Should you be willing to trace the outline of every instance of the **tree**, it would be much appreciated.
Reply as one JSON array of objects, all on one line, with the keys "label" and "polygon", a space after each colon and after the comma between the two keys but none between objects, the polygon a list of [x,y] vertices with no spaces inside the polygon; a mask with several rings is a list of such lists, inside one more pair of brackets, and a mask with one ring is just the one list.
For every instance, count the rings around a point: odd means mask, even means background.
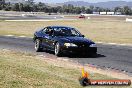
[{"label": "tree", "polygon": [[19,3],[19,11],[23,11],[24,9],[23,4],[21,3]]},{"label": "tree", "polygon": [[81,13],[85,13],[86,10],[84,6],[82,6],[81,9]]},{"label": "tree", "polygon": [[128,15],[132,15],[132,11],[130,7],[126,6],[124,6],[123,9],[123,14]]},{"label": "tree", "polygon": [[49,6],[48,6],[44,3],[40,2],[38,3],[34,3],[34,0],[27,0],[26,3],[18,3],[14,4],[6,3],[0,4],[0,10],[4,10],[9,11],[11,10],[16,11],[22,11],[29,12],[34,11],[39,12],[54,13],[59,13],[57,12],[61,13],[74,14],[86,13],[90,14],[94,12],[92,11],[97,12],[103,12],[101,11],[110,12],[108,11],[120,12],[125,15],[132,15],[132,8],[128,7],[130,6],[118,7],[113,8],[115,9],[105,8],[91,6],[87,7],[81,6],[83,7],[74,7],[74,6],[70,4],[66,5],[53,7]]},{"label": "tree", "polygon": [[91,6],[88,7],[93,11],[94,11],[94,6],[91,5]]},{"label": "tree", "polygon": [[53,13],[57,13],[58,12],[58,8],[56,7],[52,7],[52,11]]},{"label": "tree", "polygon": [[89,8],[87,8],[86,11],[87,14],[92,14],[94,12]]},{"label": "tree", "polygon": [[114,12],[121,12],[122,10],[122,8],[120,7],[115,7],[114,10]]},{"label": "tree", "polygon": [[73,13],[74,6],[70,4],[68,4],[68,7],[69,13]]},{"label": "tree", "polygon": [[34,11],[32,9],[32,6],[31,8],[29,4],[25,4],[23,7],[23,11],[28,12]]},{"label": "tree", "polygon": [[39,11],[44,11],[44,9],[46,5],[44,3],[40,2],[37,4],[36,5],[36,9]]},{"label": "tree", "polygon": [[100,12],[100,7],[95,7],[94,11],[96,12]]},{"label": "tree", "polygon": [[34,3],[34,0],[28,0],[27,3],[31,5],[35,4]]},{"label": "tree", "polygon": [[108,8],[105,9],[106,12],[110,12],[111,10]]},{"label": "tree", "polygon": [[39,10],[38,5],[34,4],[33,7],[33,12],[39,12]]},{"label": "tree", "polygon": [[69,13],[69,10],[67,5],[63,5],[63,7],[62,8],[64,9],[62,9],[63,13]]},{"label": "tree", "polygon": [[20,11],[19,7],[19,3],[17,3],[13,5],[12,8],[13,11]]},{"label": "tree", "polygon": [[62,7],[61,6],[57,6],[56,8],[60,14],[61,12],[62,14]]},{"label": "tree", "polygon": [[80,14],[81,12],[81,8],[80,7],[76,7],[76,14]]},{"label": "tree", "polygon": [[4,5],[0,4],[0,10],[2,10],[3,6]]}]

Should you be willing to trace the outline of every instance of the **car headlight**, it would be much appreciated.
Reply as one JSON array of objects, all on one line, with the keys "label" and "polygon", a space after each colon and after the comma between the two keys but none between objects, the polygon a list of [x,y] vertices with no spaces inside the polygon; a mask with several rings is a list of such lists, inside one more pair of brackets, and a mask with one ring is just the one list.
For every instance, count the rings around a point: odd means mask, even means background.
[{"label": "car headlight", "polygon": [[77,45],[72,43],[65,43],[64,45],[68,47],[77,47]]},{"label": "car headlight", "polygon": [[92,44],[88,47],[97,47],[96,44]]}]

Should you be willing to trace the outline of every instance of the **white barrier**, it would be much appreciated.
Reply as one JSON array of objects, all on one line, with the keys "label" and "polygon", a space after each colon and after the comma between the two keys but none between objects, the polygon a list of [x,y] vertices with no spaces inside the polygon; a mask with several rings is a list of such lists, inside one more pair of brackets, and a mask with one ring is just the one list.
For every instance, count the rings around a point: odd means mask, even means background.
[{"label": "white barrier", "polygon": [[114,15],[116,13],[112,12],[107,12],[107,15]]},{"label": "white barrier", "polygon": [[100,12],[100,15],[107,15],[107,12]]},{"label": "white barrier", "polygon": [[126,18],[126,22],[132,22],[132,19]]},{"label": "white barrier", "polygon": [[36,15],[33,14],[22,14],[22,17],[32,17]]}]

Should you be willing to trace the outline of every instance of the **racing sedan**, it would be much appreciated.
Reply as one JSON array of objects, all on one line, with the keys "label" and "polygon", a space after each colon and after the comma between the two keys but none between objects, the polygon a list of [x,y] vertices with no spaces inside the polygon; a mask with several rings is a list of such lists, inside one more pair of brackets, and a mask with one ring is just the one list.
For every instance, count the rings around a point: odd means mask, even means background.
[{"label": "racing sedan", "polygon": [[95,43],[89,39],[85,38],[85,36],[80,33],[77,29],[71,27],[61,26],[49,26],[44,28],[43,28],[38,31],[37,30],[34,34],[33,40],[35,44],[35,48],[36,52],[39,52],[43,50],[49,50],[54,52],[56,56],[60,56],[65,53],[63,52],[70,53],[76,53],[83,54],[81,53],[90,54],[96,54],[97,52],[97,48]]}]

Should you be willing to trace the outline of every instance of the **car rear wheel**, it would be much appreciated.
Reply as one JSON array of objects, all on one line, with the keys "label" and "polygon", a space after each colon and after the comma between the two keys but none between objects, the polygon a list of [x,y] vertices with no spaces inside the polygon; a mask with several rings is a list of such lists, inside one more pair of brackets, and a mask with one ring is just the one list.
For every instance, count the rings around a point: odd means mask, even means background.
[{"label": "car rear wheel", "polygon": [[35,48],[36,52],[39,52],[43,50],[41,46],[41,41],[38,39],[36,39],[35,42]]},{"label": "car rear wheel", "polygon": [[54,51],[56,56],[61,56],[60,44],[57,42],[55,45],[55,50]]}]

